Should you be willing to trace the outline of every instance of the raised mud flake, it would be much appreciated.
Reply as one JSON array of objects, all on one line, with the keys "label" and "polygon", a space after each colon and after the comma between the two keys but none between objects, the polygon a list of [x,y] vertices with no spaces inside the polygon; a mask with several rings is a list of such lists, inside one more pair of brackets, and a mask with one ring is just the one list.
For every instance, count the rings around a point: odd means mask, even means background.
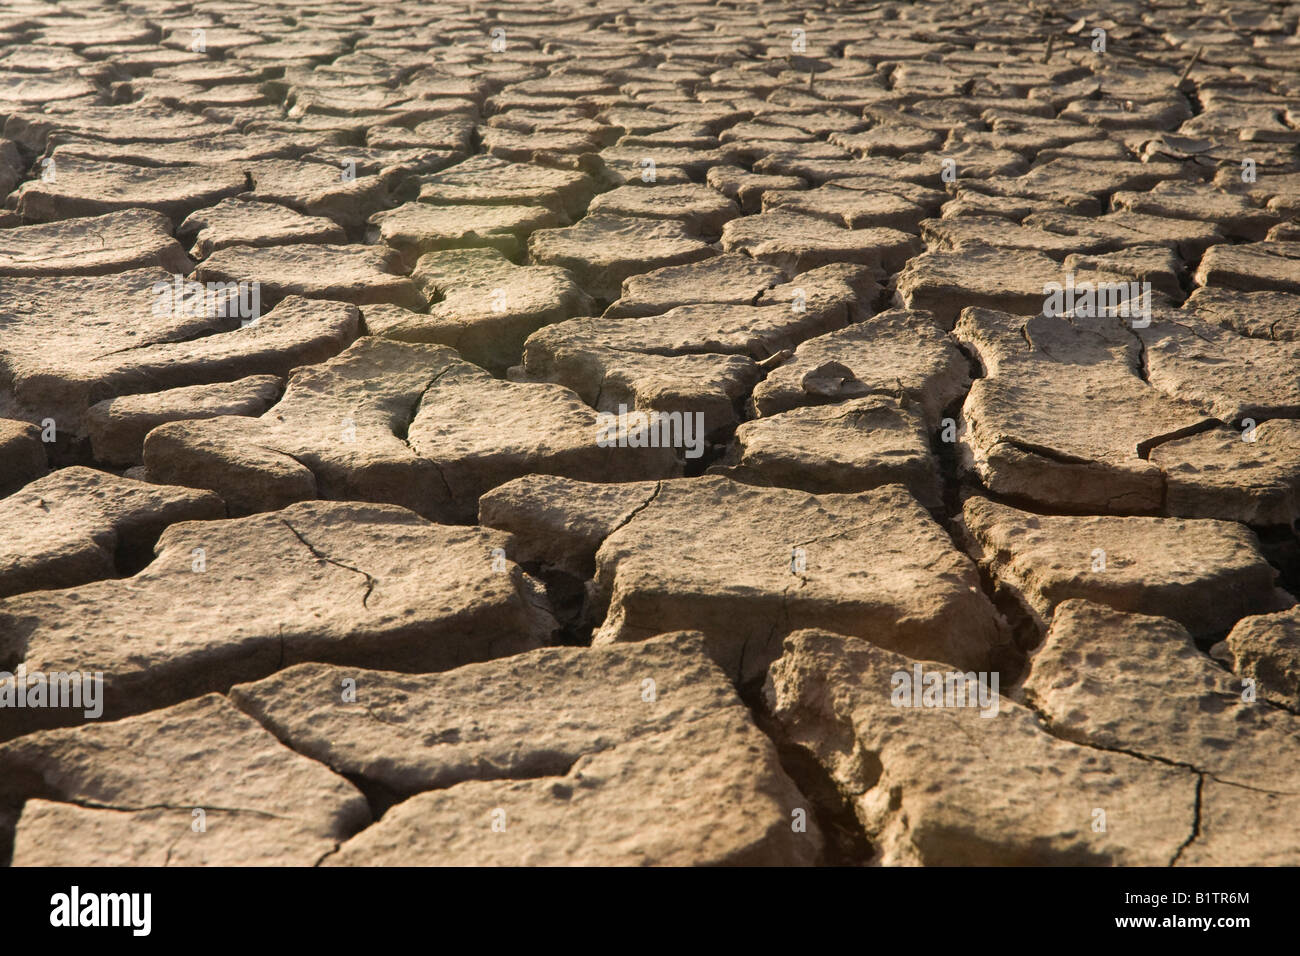
[{"label": "raised mud flake", "polygon": [[[565,348],[600,347],[662,355],[718,353],[747,355],[763,360],[808,338],[843,327],[858,315],[860,291],[875,288],[868,270],[838,264],[798,276],[797,280],[763,291],[756,306],[707,303],[682,305],[654,317],[578,319],[540,331],[528,342],[528,371],[544,373],[560,366]],[[795,289],[801,294],[793,301]]]},{"label": "raised mud flake", "polygon": [[226,417],[173,423],[153,430],[146,439],[144,458],[149,478],[219,490],[234,514],[265,510],[307,498],[350,499],[395,503],[440,520],[473,521],[479,495],[495,485],[534,471],[601,480],[662,477],[679,473],[675,455],[670,448],[632,449],[600,446],[597,414],[569,390],[557,385],[503,382],[461,359],[451,349],[366,338],[327,363],[296,370],[281,401],[259,418]]},{"label": "raised mud flake", "polygon": [[722,248],[727,252],[739,251],[780,268],[790,275],[833,263],[861,264],[884,271],[896,270],[921,249],[920,244],[915,237],[891,228],[848,229],[819,218],[779,207],[770,211],[732,221],[723,229]]},{"label": "raised mud flake", "polygon": [[295,34],[291,39],[283,39],[277,42],[261,42],[240,46],[230,54],[237,60],[267,61],[278,64],[285,61],[332,60],[347,53],[348,39],[344,34],[330,30],[309,30]]},{"label": "raised mud flake", "polygon": [[[205,32],[205,44],[208,50],[222,57],[242,47],[266,43],[268,35],[231,27],[209,26]],[[193,34],[187,29],[175,29],[162,37],[161,44],[163,48],[188,51],[193,42]],[[238,70],[239,74],[244,75],[256,69],[256,64],[240,62],[226,59],[216,61],[230,70]]]},{"label": "raised mud flake", "polygon": [[1069,208],[1057,202],[1028,198],[988,195],[964,185],[958,185],[955,190],[955,197],[941,206],[939,218],[948,219],[967,217],[1000,217],[1018,223],[1031,214],[1037,212],[1070,212]]},{"label": "raised mud flake", "polygon": [[902,484],[926,507],[937,508],[941,505],[941,481],[925,424],[916,406],[882,395],[850,399],[833,406],[796,408],[741,424],[723,459],[709,470],[753,485],[795,488],[816,494],[860,492],[890,484]]},{"label": "raised mud flake", "polygon": [[[357,335],[357,310],[343,302],[318,303],[292,296],[247,326],[204,305],[201,314],[185,315],[174,300],[156,313],[161,288],[171,290],[177,277],[148,268],[112,276],[64,278],[44,277],[8,281],[0,291],[0,320],[6,324],[6,348],[0,359],[13,398],[40,420],[51,416],[63,433],[79,434],[90,405],[121,395],[238,379],[252,374],[286,374],[290,368],[333,356]],[[68,322],[68,315],[80,316],[80,321]]]},{"label": "raised mud flake", "polygon": [[1187,120],[1179,130],[1183,134],[1236,139],[1249,143],[1294,142],[1300,139],[1295,130],[1284,123],[1277,104],[1272,102],[1252,103],[1233,102],[1215,95],[1215,91],[1209,94],[1205,109]]},{"label": "raised mud flake", "polygon": [[1212,653],[1225,656],[1236,675],[1242,679],[1254,679],[1257,698],[1264,698],[1300,714],[1300,607],[1272,614],[1244,617],[1230,632],[1224,643],[1215,647]]},{"label": "raised mud flake", "polygon": [[1111,247],[1109,243],[1096,237],[1064,235],[1018,224],[1000,216],[962,216],[948,219],[927,220],[921,227],[922,236],[931,250],[941,252],[962,252],[972,248],[979,250],[990,246],[1011,252],[1038,252],[1059,260],[1072,253],[1104,251]]},{"label": "raised mud flake", "polygon": [[[0,58],[3,68],[20,72],[35,70],[56,70],[86,66],[89,61],[71,49],[47,46],[43,44],[18,42],[14,41]],[[14,29],[14,21],[7,19],[4,26],[7,31]]]},{"label": "raised mud flake", "polygon": [[[27,801],[16,828],[13,866],[195,865],[310,865],[372,819],[363,795],[350,783],[318,763],[298,755],[222,697],[209,695],[159,711],[110,723],[39,732],[0,746],[0,801],[13,806]],[[205,830],[194,830],[195,809],[203,810]]]},{"label": "raised mud flake", "polygon": [[1102,217],[1078,216],[1053,211],[1030,213],[1019,226],[1000,216],[966,216],[928,221],[922,224],[922,234],[933,249],[958,250],[986,245],[1015,250],[1037,250],[1060,260],[1074,254],[1090,254],[1111,252],[1135,246],[1163,246],[1174,250],[1180,257],[1193,261],[1210,245],[1222,241],[1222,237],[1213,225],[1187,220],[1167,220],[1125,212],[1115,213]]},{"label": "raised mud flake", "polygon": [[[884,194],[898,197],[914,204],[932,214],[940,208],[949,194],[942,190],[907,181],[900,181],[881,174],[859,174],[850,177],[835,180],[824,185],[839,190],[851,190],[875,195]],[[829,194],[831,190],[823,190]]]},{"label": "raised mud flake", "polygon": [[1124,287],[1133,282],[1150,282],[1152,291],[1161,293],[1174,301],[1184,297],[1181,280],[1183,262],[1173,249],[1159,245],[1143,245],[1095,255],[1069,254],[1064,261],[1064,273],[1075,276],[1075,282],[1108,283]]},{"label": "raised mud flake", "polygon": [[1269,229],[1280,221],[1278,215],[1255,207],[1243,197],[1220,191],[1206,185],[1167,180],[1146,192],[1116,192],[1111,199],[1113,208],[1167,218],[1201,220],[1213,223],[1225,236],[1255,241],[1262,240]]},{"label": "raised mud flake", "polygon": [[[903,708],[894,704],[899,675],[949,673],[950,665],[911,658],[863,641],[821,631],[801,630],[786,638],[783,656],[772,665],[762,696],[783,745],[801,750],[827,774],[836,799],[852,810],[882,865],[1166,865],[1194,827],[1196,778],[1188,771],[1063,741],[1045,732],[1030,711],[1006,698],[998,699],[995,716],[976,706]],[[1093,810],[1106,808],[1108,825],[1102,833],[1093,830]]]},{"label": "raised mud flake", "polygon": [[233,127],[193,114],[156,105],[126,104],[110,106],[68,103],[42,112],[12,112],[4,120],[4,135],[34,154],[43,153],[50,135],[64,133],[107,142],[126,143],[188,143],[236,136],[237,132]]},{"label": "raised mud flake", "polygon": [[616,137],[611,145],[622,147],[633,147],[707,150],[717,148],[720,142],[729,142],[737,137],[733,136],[734,127],[724,131],[720,137],[714,135],[712,130],[705,124],[693,123],[681,123],[663,130],[641,134],[618,135],[618,128],[604,127],[606,139],[612,132]]},{"label": "raised mud flake", "polygon": [[1059,113],[1062,120],[1085,123],[1109,130],[1152,129],[1171,131],[1180,128],[1187,131],[1187,126],[1179,126],[1192,117],[1191,109],[1184,97],[1175,92],[1164,99],[1135,103],[1131,100],[1110,97],[1075,100]]},{"label": "raised mud flake", "polygon": [[425,391],[406,438],[413,451],[433,462],[450,493],[449,514],[454,521],[473,521],[480,496],[495,486],[528,474],[551,474],[591,481],[624,481],[680,475],[679,454],[688,453],[669,447],[618,447],[619,433],[603,436],[610,443],[603,445],[598,415],[571,390],[557,384],[504,382],[464,362],[449,366]]},{"label": "raised mud flake", "polygon": [[[525,76],[522,64],[514,65],[504,79],[506,87],[489,98],[485,104],[490,112],[512,112],[517,110],[554,111],[568,111],[579,105],[591,105],[619,100],[617,86],[604,77],[571,73],[559,68],[552,76],[543,75],[543,68],[560,60],[552,54],[542,54],[529,65],[534,67]],[[591,25],[588,20],[583,26]]]},{"label": "raised mud flake", "polygon": [[529,234],[538,229],[560,225],[560,216],[544,206],[487,205],[435,205],[419,202],[410,202],[394,209],[378,212],[370,217],[370,241],[381,241],[398,252],[409,266],[424,254],[437,251],[481,247],[494,248],[512,260],[522,255]]},{"label": "raised mud flake", "polygon": [[712,439],[726,433],[738,420],[738,407],[763,375],[758,363],[744,355],[712,353],[663,355],[652,352],[627,351],[600,345],[586,346],[577,340],[560,354],[560,362],[549,366],[546,372],[535,374],[529,371],[531,345],[526,347],[524,381],[554,381],[573,389],[589,404],[602,411],[616,413],[626,409],[661,413],[703,416],[704,433]]},{"label": "raised mud flake", "polygon": [[180,107],[198,112],[205,109],[250,108],[272,103],[272,98],[260,83],[230,84],[205,90],[195,84],[193,89],[188,89],[186,85],[174,80],[150,78],[131,81],[132,92],[140,92],[143,98],[153,99],[155,91],[160,102],[173,102]]},{"label": "raised mud flake", "polygon": [[234,515],[279,508],[311,497],[350,498],[399,504],[430,516],[446,505],[448,493],[433,464],[417,456],[405,441],[405,433],[421,397],[438,373],[457,360],[451,351],[442,347],[407,345],[366,336],[330,360],[294,370],[281,401],[260,418],[226,417],[169,423],[151,430],[144,444],[144,463],[150,480],[217,489]]},{"label": "raised mud flake", "polygon": [[549,153],[571,154],[577,156],[599,152],[602,144],[601,137],[591,132],[572,130],[551,129],[529,133],[511,129],[489,126],[482,131],[482,143],[488,155],[515,162],[530,162]]},{"label": "raised mud flake", "polygon": [[769,415],[800,406],[825,404],[873,393],[891,394],[920,404],[927,429],[937,428],[944,412],[952,402],[966,394],[970,385],[969,364],[951,339],[938,329],[929,313],[892,310],[803,342],[788,361],[769,372],[753,392],[752,405],[758,416]]},{"label": "raised mud flake", "polygon": [[1284,223],[1280,223],[1269,230],[1266,239],[1270,241],[1295,241],[1300,240],[1300,222],[1288,222]]},{"label": "raised mud flake", "polygon": [[1062,602],[1042,646],[1035,652],[1024,688],[1027,699],[1043,713],[1056,734],[1093,746],[1118,749],[1197,768],[1223,782],[1300,795],[1300,717],[1254,701],[1243,701],[1241,680],[1201,651],[1181,624],[1167,618],[1127,613],[1084,600]]},{"label": "raised mud flake", "polygon": [[1151,450],[1149,460],[1164,470],[1166,487],[1165,514],[1197,518],[1211,517],[1231,519],[1254,525],[1292,525],[1300,516],[1300,422],[1277,418],[1245,429],[1222,427],[1160,444]]},{"label": "raised mud flake", "polygon": [[1072,208],[1082,215],[1100,214],[1099,201],[1116,192],[1149,189],[1163,181],[1181,178],[1185,169],[1180,163],[1107,161],[1077,158],[1052,159],[1035,167],[1021,177],[998,177],[969,181],[970,189],[1001,196],[1029,198],[1059,202]]},{"label": "raised mud flake", "polygon": [[622,287],[622,295],[605,310],[604,318],[642,317],[662,314],[682,305],[705,303],[740,305],[754,304],[763,293],[786,278],[785,273],[777,267],[756,261],[741,253],[727,253],[684,265],[665,267],[624,279]]},{"label": "raised mud flake", "polygon": [[45,474],[48,468],[45,446],[41,439],[41,429],[27,422],[0,417],[0,496],[6,495]]},{"label": "raised mud flake", "polygon": [[[327,765],[337,773],[377,783],[400,796],[468,781],[563,776],[577,759],[741,706],[729,681],[708,657],[699,634],[679,633],[638,643],[600,648],[546,648],[433,674],[404,674],[320,664],[298,664],[256,683],[232,687],[231,699],[294,749]],[[338,690],[346,678],[355,682],[356,702],[341,704]],[[653,700],[642,697],[646,680],[653,681]]]},{"label": "raised mud flake", "polygon": [[[1215,224],[1186,219],[1173,219],[1122,210],[1099,217],[1079,216],[1052,212],[1033,213],[1025,218],[1024,225],[1069,237],[1080,245],[1078,252],[1098,252],[1113,251],[1138,246],[1163,246],[1173,250],[1186,262],[1196,261],[1208,247],[1223,241],[1222,235]],[[1086,242],[1092,248],[1082,248]]]},{"label": "raised mud flake", "polygon": [[624,280],[636,274],[667,266],[696,262],[716,255],[717,251],[691,235],[683,224],[671,221],[592,214],[574,226],[556,229],[543,229],[533,233],[528,243],[531,260],[536,263],[563,267],[570,271],[584,290],[595,298],[610,301],[618,298]]},{"label": "raised mud flake", "polygon": [[643,182],[648,160],[654,163],[656,182],[667,185],[670,179],[681,183],[702,180],[711,168],[718,166],[732,166],[741,160],[742,154],[736,143],[727,143],[713,149],[690,149],[665,146],[613,146],[602,151],[599,156],[611,177],[621,184],[632,185]]},{"label": "raised mud flake", "polygon": [[[245,130],[260,135],[291,135],[304,132],[327,135],[331,144],[357,143],[363,140],[367,130],[377,123],[398,123],[407,122],[427,113],[423,110],[353,110],[347,115],[337,115],[311,110],[294,118],[285,118],[281,106],[264,105],[238,108],[208,108],[205,112],[215,118],[241,125]],[[371,206],[361,211],[363,216],[375,208]]]},{"label": "raised mud flake", "polygon": [[1142,456],[1160,438],[1176,437],[1214,426],[1214,419],[1202,407],[1165,396],[1141,379],[1139,340],[1116,319],[1070,321],[1038,315],[1027,319],[982,309],[966,309],[953,334],[970,346],[987,372],[974,382],[963,406],[959,453],[963,467],[974,472],[990,491],[1056,509],[1110,513],[1158,513],[1164,504],[1164,477],[1159,467]]},{"label": "raised mud flake", "polygon": [[333,220],[315,216],[307,216],[281,205],[239,198],[224,199],[210,208],[200,209],[190,214],[178,227],[177,234],[191,242],[190,255],[202,260],[216,250],[235,245],[259,247],[303,243],[345,243],[347,238],[343,229]]},{"label": "raised mud flake", "polygon": [[[594,137],[604,143],[612,143],[619,137],[619,131],[588,117],[581,109],[544,110],[513,109],[487,117],[486,128],[508,130],[525,133],[555,132],[560,133],[576,133]],[[471,120],[467,125],[464,142],[465,148],[469,148],[475,127]],[[429,124],[422,124],[416,128],[416,132],[422,132]]]},{"label": "raised mud flake", "polygon": [[980,562],[1000,584],[1016,596],[1044,628],[1059,604],[1070,598],[1080,598],[1123,611],[1166,616],[1186,626],[1198,639],[1222,633],[1244,616],[1278,610],[1293,605],[1296,601],[1274,585],[1278,573],[1266,562],[1255,535],[1243,525],[1227,521],[1145,517],[1080,516],[1043,516],[1015,509],[973,496],[963,506],[963,519]]},{"label": "raised mud flake", "polygon": [[1202,287],[1193,292],[1184,307],[1204,322],[1230,328],[1241,334],[1255,338],[1291,341],[1300,340],[1300,294],[1275,291],[1247,292],[1231,289]]},{"label": "raised mud flake", "polygon": [[728,710],[669,728],[579,759],[565,774],[518,781],[472,781],[410,797],[323,862],[328,866],[389,865],[810,865],[819,859],[822,836],[810,820],[807,832],[794,832],[791,815],[808,804],[780,767],[775,747],[740,709]]},{"label": "raised mud flake", "polygon": [[958,67],[918,60],[907,60],[897,65],[891,76],[891,87],[905,94],[934,96],[957,97],[969,92],[971,81],[966,72]]},{"label": "raised mud flake", "polygon": [[1136,331],[1144,343],[1148,377],[1153,387],[1170,396],[1194,403],[1209,410],[1217,419],[1229,423],[1248,418],[1256,421],[1273,417],[1300,417],[1300,379],[1295,372],[1300,365],[1300,342],[1268,340],[1243,336],[1232,330],[1181,313],[1161,310],[1149,326]]},{"label": "raised mud flake", "polygon": [[[105,16],[97,17],[88,24],[80,18],[51,17],[52,22],[41,25],[39,36],[42,41],[49,44],[75,46],[97,50],[106,48],[147,46],[156,35],[156,29],[152,24],[130,17],[109,14]],[[88,34],[88,26],[96,32]]]},{"label": "raised mud flake", "polygon": [[258,282],[263,303],[274,304],[288,296],[303,296],[310,299],[328,299],[360,305],[390,303],[418,311],[427,308],[427,302],[407,277],[401,273],[397,254],[392,250],[369,246],[322,244],[297,244],[267,247],[233,246],[213,252],[194,272],[194,278],[201,282]]},{"label": "raised mud flake", "polygon": [[[1186,767],[1201,778],[1198,826],[1188,831],[1186,845],[1170,860],[1183,865],[1294,864],[1300,856],[1296,810],[1300,808],[1300,773],[1296,771],[1300,717],[1261,702],[1243,700],[1241,682],[1197,649],[1187,631],[1169,619],[1122,613],[1078,600],[1063,603],[1041,649],[1035,654],[1024,690],[1030,703],[1043,714],[1054,734],[1097,748],[1118,750]],[[1171,683],[1180,693],[1168,693]]]},{"label": "raised mud flake", "polygon": [[36,590],[63,588],[117,575],[118,558],[132,564],[147,554],[160,533],[170,524],[180,521],[225,518],[225,508],[219,497],[210,492],[146,483],[79,466],[60,469],[23,487],[0,502],[0,597]]},{"label": "raised mud flake", "polygon": [[517,266],[493,248],[433,252],[420,257],[411,278],[432,304],[427,314],[416,313],[387,304],[365,309],[365,323],[370,333],[401,341],[442,344],[455,348],[463,357],[499,375],[520,361],[526,338],[540,328],[572,317],[592,314],[596,308],[567,270],[551,266]]},{"label": "raised mud flake", "polygon": [[160,267],[172,273],[188,273],[194,265],[171,234],[171,224],[165,215],[149,210],[133,209],[104,215],[0,230],[0,277],[37,276],[100,275],[147,267]]},{"label": "raised mud flake", "polygon": [[463,158],[463,154],[446,150],[422,148],[377,148],[330,144],[319,146],[302,157],[305,161],[322,163],[359,178],[377,175],[385,188],[397,185],[406,174],[433,173]]},{"label": "raised mud flake", "polygon": [[442,205],[478,204],[524,206],[543,205],[572,217],[580,215],[597,191],[597,183],[584,173],[525,163],[515,163],[494,156],[478,155],[433,175],[421,178],[420,202]]},{"label": "raised mud flake", "polygon": [[208,418],[230,415],[256,416],[265,412],[279,397],[283,389],[283,379],[274,375],[255,375],[234,381],[181,387],[150,393],[117,396],[91,406],[86,415],[86,429],[97,461],[118,465],[137,465],[142,459],[144,439],[151,429],[167,422]]},{"label": "raised mud flake", "polygon": [[857,314],[861,290],[875,287],[865,269],[838,264],[799,277],[800,309],[796,309],[790,284],[763,292],[759,306],[707,304],[680,306],[658,317],[575,320],[548,327],[531,336],[525,347],[523,374],[530,380],[559,382],[573,388],[585,401],[602,410],[617,411],[620,405],[661,411],[703,414],[708,435],[720,434],[736,422],[738,403],[762,376],[757,362],[771,358],[809,337],[842,327]]},{"label": "raised mud flake", "polygon": [[885,277],[881,271],[872,267],[848,263],[833,263],[796,275],[790,280],[767,289],[757,298],[757,305],[764,307],[780,307],[811,321],[812,316],[820,317],[814,321],[832,321],[836,327],[843,323],[858,322],[870,316],[882,290],[881,282]]},{"label": "raised mud flake", "polygon": [[864,159],[838,158],[830,158],[827,154],[833,151],[828,147],[820,151],[823,156],[815,157],[816,149],[795,145],[780,151],[773,151],[753,164],[754,172],[766,175],[794,176],[817,186],[833,181],[865,176],[871,176],[934,187],[940,184],[941,169],[939,162],[913,162],[877,156]]},{"label": "raised mud flake", "polygon": [[897,124],[876,126],[869,130],[858,132],[836,132],[829,135],[831,142],[861,156],[882,156],[899,157],[911,153],[923,153],[937,150],[943,143],[945,138],[942,132],[918,126]]},{"label": "raised mud flake", "polygon": [[239,167],[253,187],[240,195],[252,200],[283,205],[309,216],[329,218],[354,234],[362,228],[369,214],[387,205],[391,175],[367,175],[353,167],[308,161],[271,159],[244,163]]},{"label": "raised mud flake", "polygon": [[1196,274],[1196,282],[1203,286],[1242,290],[1246,292],[1271,291],[1300,293],[1300,242],[1265,242],[1233,246],[1221,245],[1211,248],[1202,259]]},{"label": "raised mud flake", "polygon": [[97,216],[109,213],[141,208],[157,211],[179,224],[190,213],[245,191],[246,181],[242,171],[231,167],[146,167],[90,160],[69,156],[57,162],[57,174],[52,180],[34,179],[19,187],[17,210],[27,221],[36,222]]},{"label": "raised mud flake", "polygon": [[218,166],[225,164],[242,170],[242,164],[258,160],[278,158],[287,159],[324,145],[329,140],[325,135],[303,132],[281,135],[245,133],[233,138],[172,142],[107,142],[84,135],[56,132],[50,135],[48,149],[56,165],[65,157],[80,157],[84,159],[151,167]]},{"label": "raised mud flake", "polygon": [[663,483],[653,500],[603,542],[596,558],[595,603],[610,610],[594,639],[596,644],[633,640],[676,629],[687,619],[708,636],[712,654],[732,677],[744,683],[757,679],[777,653],[781,636],[804,626],[834,627],[843,633],[981,670],[1008,650],[1001,620],[978,587],[976,569],[909,493],[897,485],[858,494],[813,496],[796,490],[753,487],[718,476]]},{"label": "raised mud flake", "polygon": [[47,147],[57,167],[65,157],[78,156],[83,159],[144,166],[177,166],[230,164],[231,168],[242,169],[242,164],[255,160],[286,159],[325,143],[326,139],[319,134],[297,133],[281,135],[243,133],[236,137],[196,139],[165,143],[153,143],[140,140],[113,144],[87,135],[56,132],[52,133]]},{"label": "raised mud flake", "polygon": [[73,68],[36,73],[4,70],[0,75],[0,101],[6,109],[40,109],[46,103],[97,95],[98,91],[92,83]]},{"label": "raised mud flake", "polygon": [[876,228],[881,227],[913,232],[927,215],[927,210],[903,197],[885,192],[840,188],[834,181],[814,189],[771,189],[762,193],[762,210],[783,209],[818,218],[852,229]]},{"label": "raised mud flake", "polygon": [[956,174],[963,180],[986,179],[998,176],[1011,176],[1026,172],[1027,166],[1025,158],[1016,151],[996,147],[989,143],[961,141],[951,136],[940,153],[941,160],[950,160],[955,164]]},{"label": "raised mud flake", "polygon": [[1235,136],[1229,137],[1227,142],[1169,133],[1159,133],[1149,136],[1137,132],[1125,135],[1133,150],[1139,153],[1144,162],[1156,159],[1164,161],[1191,162],[1198,173],[1221,159],[1236,156],[1238,147]]},{"label": "raised mud flake", "polygon": [[510,535],[509,553],[522,564],[540,564],[544,569],[561,571],[579,579],[590,579],[595,573],[595,555],[603,540],[628,521],[658,493],[661,484],[656,481],[596,484],[547,475],[529,475],[504,484],[484,494],[479,501],[479,521],[483,526],[502,530]]},{"label": "raised mud flake", "polygon": [[[372,127],[372,129],[411,133],[441,148],[466,152],[471,151],[476,124],[473,106],[462,105],[463,101],[480,104],[497,81],[486,74],[479,76],[460,75],[456,76],[422,71],[402,87],[405,92],[424,101],[430,107],[436,105],[439,99],[455,108],[419,122],[408,131],[401,127]],[[386,64],[379,69],[386,74],[388,70]]]},{"label": "raised mud flake", "polygon": [[707,182],[709,186],[737,203],[744,215],[759,212],[763,195],[768,190],[789,191],[807,188],[807,184],[801,178],[792,176],[766,175],[751,173],[739,166],[715,166],[707,173]]},{"label": "raised mud flake", "polygon": [[[475,528],[432,524],[400,506],[306,501],[274,513],[224,521],[184,522],[170,526],[159,539],[154,562],[132,578],[102,581],[70,589],[29,593],[0,601],[0,657],[24,662],[28,672],[103,671],[104,718],[112,720],[261,678],[293,662],[319,661],[404,671],[440,670],[542,646],[556,628],[539,585],[513,564],[494,571],[492,550],[505,544],[504,535]],[[8,737],[46,726],[82,722],[81,710],[13,710],[5,725]]]},{"label": "raised mud flake", "polygon": [[721,235],[725,223],[739,216],[740,212],[735,203],[710,188],[693,183],[676,185],[659,184],[622,186],[593,198],[588,212],[620,216],[676,220],[682,222],[690,233],[714,239]]},{"label": "raised mud flake", "polygon": [[1277,213],[1281,217],[1294,217],[1300,210],[1300,172],[1259,173],[1254,183],[1243,183],[1240,164],[1234,163],[1223,166],[1215,176],[1214,185],[1228,192],[1242,193],[1255,203]]},{"label": "raised mud flake", "polygon": [[[336,85],[314,89],[315,82],[287,83],[285,120],[321,124],[374,123],[408,124],[441,109],[471,108],[469,103],[451,99],[422,110],[418,104],[403,102],[405,98],[401,92],[388,89],[382,82],[373,85],[360,80],[341,79]],[[306,64],[286,69],[285,80],[304,75]],[[269,88],[275,92],[281,87],[278,83]],[[276,113],[268,111],[273,122]],[[360,140],[362,131],[356,130]]]},{"label": "raised mud flake", "polygon": [[1020,315],[1036,315],[1042,310],[1045,298],[1045,285],[1062,280],[1060,265],[1046,255],[1030,251],[1005,251],[985,246],[968,248],[955,252],[926,252],[909,261],[896,280],[896,301],[905,308],[931,312],[942,328],[951,330],[962,310],[968,307],[1002,310]]},{"label": "raised mud flake", "polygon": [[621,130],[624,135],[645,135],[663,131],[684,124],[703,126],[715,134],[739,120],[746,118],[725,104],[692,102],[679,99],[668,107],[657,109],[618,107],[606,110],[599,115],[600,121]]}]

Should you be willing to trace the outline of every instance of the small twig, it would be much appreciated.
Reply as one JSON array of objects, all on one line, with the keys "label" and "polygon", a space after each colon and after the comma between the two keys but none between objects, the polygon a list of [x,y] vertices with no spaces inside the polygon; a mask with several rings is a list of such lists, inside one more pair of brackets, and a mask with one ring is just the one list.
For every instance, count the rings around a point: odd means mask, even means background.
[{"label": "small twig", "polygon": [[1176,85],[1175,89],[1181,89],[1183,83],[1185,82],[1194,66],[1196,64],[1204,49],[1204,44],[1197,49],[1183,71]]},{"label": "small twig", "polygon": [[1042,62],[1045,64],[1049,62],[1055,39],[1055,33],[1049,34],[1049,35],[1044,56]]}]

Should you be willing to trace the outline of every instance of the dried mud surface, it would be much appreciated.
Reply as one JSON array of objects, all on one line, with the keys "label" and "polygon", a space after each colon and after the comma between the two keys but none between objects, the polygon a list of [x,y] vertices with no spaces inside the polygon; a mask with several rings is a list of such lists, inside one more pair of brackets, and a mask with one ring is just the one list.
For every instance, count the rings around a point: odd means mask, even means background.
[{"label": "dried mud surface", "polygon": [[[39,865],[1296,865],[1300,853],[1300,6],[1280,2],[1114,2],[1068,10],[1006,2],[842,3],[202,2],[14,0],[0,12],[0,864]],[[54,706],[59,675],[86,675],[88,697]]]}]

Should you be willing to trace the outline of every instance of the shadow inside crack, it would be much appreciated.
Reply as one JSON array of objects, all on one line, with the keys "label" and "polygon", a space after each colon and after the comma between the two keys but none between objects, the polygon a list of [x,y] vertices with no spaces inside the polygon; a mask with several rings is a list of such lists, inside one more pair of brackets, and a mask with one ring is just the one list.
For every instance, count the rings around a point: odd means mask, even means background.
[{"label": "shadow inside crack", "polygon": [[[758,728],[773,741],[782,768],[798,789],[810,802],[811,815],[821,831],[825,841],[819,865],[847,867],[868,865],[876,854],[850,804],[821,763],[805,748],[789,741],[781,730],[767,714],[762,702],[760,689],[751,686],[742,690],[741,696]],[[884,769],[873,753],[865,756],[873,765],[867,768],[869,779],[878,780]]]}]

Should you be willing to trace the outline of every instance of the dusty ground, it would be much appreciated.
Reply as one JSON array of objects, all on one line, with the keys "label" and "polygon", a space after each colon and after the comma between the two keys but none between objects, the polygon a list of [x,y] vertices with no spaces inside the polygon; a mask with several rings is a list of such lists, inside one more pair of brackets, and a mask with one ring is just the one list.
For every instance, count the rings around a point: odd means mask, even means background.
[{"label": "dusty ground", "polygon": [[[1106,4],[1058,13],[1026,3],[316,3],[9,0],[0,17],[0,679],[0,859],[17,864],[1300,864],[1300,185],[1300,5],[1246,1]],[[86,676],[81,701],[54,700],[58,673]]]}]

